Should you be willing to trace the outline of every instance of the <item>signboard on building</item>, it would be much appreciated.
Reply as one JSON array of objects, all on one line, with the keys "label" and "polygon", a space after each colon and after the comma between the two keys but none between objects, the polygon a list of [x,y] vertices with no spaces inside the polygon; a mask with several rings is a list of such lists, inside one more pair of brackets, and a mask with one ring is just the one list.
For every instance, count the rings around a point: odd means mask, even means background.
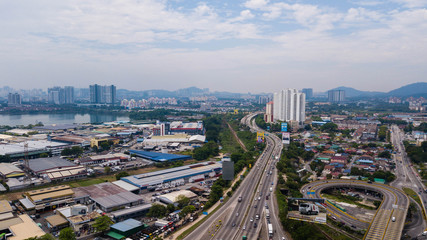
[{"label": "signboard on building", "polygon": [[238,109],[234,109],[234,114],[238,114],[239,112],[239,110]]},{"label": "signboard on building", "polygon": [[282,132],[282,144],[288,144],[289,146],[290,142],[290,133],[288,132]]},{"label": "signboard on building", "polygon": [[260,143],[264,142],[264,132],[257,132],[257,142]]},{"label": "signboard on building", "polygon": [[287,132],[287,123],[285,122],[283,123],[281,123],[281,132]]}]

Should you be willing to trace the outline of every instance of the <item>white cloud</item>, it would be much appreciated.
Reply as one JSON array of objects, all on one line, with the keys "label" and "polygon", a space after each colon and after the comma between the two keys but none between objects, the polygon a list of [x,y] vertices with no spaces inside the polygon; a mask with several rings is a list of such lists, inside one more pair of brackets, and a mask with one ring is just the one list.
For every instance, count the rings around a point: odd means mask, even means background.
[{"label": "white cloud", "polygon": [[401,4],[405,6],[405,7],[412,8],[416,8],[423,7],[427,6],[427,0],[393,0],[393,1]]},{"label": "white cloud", "polygon": [[[218,90],[226,89],[240,91],[269,91],[280,85],[328,88],[345,78],[348,84],[360,78],[355,84],[364,83],[370,86],[376,80],[379,86],[390,80],[399,83],[425,79],[427,58],[427,10],[422,8],[407,8],[400,5],[393,9],[382,10],[365,5],[334,8],[318,4],[290,3],[262,0],[251,0],[229,9],[223,9],[209,2],[188,6],[171,6],[168,1],[142,0],[113,0],[107,3],[101,0],[88,1],[78,0],[51,1],[41,0],[43,3],[30,1],[23,3],[15,1],[1,2],[0,27],[0,79],[7,79],[22,85],[50,80],[46,85],[51,86],[57,81],[74,81],[84,86],[100,79],[113,83],[119,79],[123,87],[134,86],[137,79],[140,89],[167,86],[174,89],[178,86],[193,84]],[[319,78],[324,78],[326,84],[319,84]],[[267,85],[273,87],[264,90]]]},{"label": "white cloud", "polygon": [[249,0],[244,3],[245,8],[246,7],[252,9],[260,9],[266,6],[269,2],[269,0]]}]

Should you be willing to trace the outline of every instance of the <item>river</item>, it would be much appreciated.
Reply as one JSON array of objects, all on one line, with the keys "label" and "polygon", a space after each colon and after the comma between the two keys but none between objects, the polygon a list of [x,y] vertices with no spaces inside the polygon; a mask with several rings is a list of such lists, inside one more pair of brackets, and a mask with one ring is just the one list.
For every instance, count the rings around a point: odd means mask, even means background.
[{"label": "river", "polygon": [[127,121],[130,119],[126,116],[121,116],[110,114],[104,114],[106,113],[98,114],[75,114],[59,113],[57,114],[30,114],[12,115],[0,114],[0,125],[7,125],[11,126],[35,124],[41,121],[44,125],[59,124],[86,123],[95,123],[117,121]]}]

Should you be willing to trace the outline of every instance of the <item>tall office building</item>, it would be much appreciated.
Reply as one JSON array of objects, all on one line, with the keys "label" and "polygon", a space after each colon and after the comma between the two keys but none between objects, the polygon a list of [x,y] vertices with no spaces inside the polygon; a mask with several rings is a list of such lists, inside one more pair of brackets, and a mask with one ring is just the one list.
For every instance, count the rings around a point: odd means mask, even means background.
[{"label": "tall office building", "polygon": [[310,99],[313,98],[313,89],[311,88],[303,88],[302,90],[302,94],[303,92],[306,96],[306,99]]},{"label": "tall office building", "polygon": [[52,88],[48,88],[48,102],[52,104],[73,104],[74,102],[74,87],[70,86],[67,86],[63,88],[57,86]]},{"label": "tall office building", "polygon": [[345,101],[345,91],[343,90],[329,90],[328,93],[328,101],[331,102],[337,102],[337,103]]},{"label": "tall office building", "polygon": [[18,93],[9,93],[8,96],[8,106],[17,106],[21,105],[21,95]]},{"label": "tall office building", "polygon": [[273,108],[273,116],[274,120],[285,121],[292,121],[301,122],[305,121],[305,94],[300,92],[295,89],[288,88],[283,90],[279,92],[274,93]]},{"label": "tall office building", "polygon": [[96,84],[92,85],[90,85],[90,102],[94,104],[109,104],[114,105],[114,104],[116,100],[116,87],[113,85],[107,86],[103,86]]}]

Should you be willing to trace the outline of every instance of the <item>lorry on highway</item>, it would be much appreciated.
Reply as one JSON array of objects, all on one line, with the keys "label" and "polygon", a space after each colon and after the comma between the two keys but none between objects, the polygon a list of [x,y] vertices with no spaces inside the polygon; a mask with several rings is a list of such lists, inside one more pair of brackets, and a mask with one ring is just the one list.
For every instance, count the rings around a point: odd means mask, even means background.
[{"label": "lorry on highway", "polygon": [[269,219],[270,217],[269,209],[265,209],[266,219]]},{"label": "lorry on highway", "polygon": [[268,229],[269,237],[272,237],[273,235],[273,227],[271,223],[269,224],[268,225]]},{"label": "lorry on highway", "polygon": [[318,206],[315,205],[310,203],[301,203],[299,206],[299,211],[301,214],[310,215],[317,215],[319,213],[319,209]]}]

